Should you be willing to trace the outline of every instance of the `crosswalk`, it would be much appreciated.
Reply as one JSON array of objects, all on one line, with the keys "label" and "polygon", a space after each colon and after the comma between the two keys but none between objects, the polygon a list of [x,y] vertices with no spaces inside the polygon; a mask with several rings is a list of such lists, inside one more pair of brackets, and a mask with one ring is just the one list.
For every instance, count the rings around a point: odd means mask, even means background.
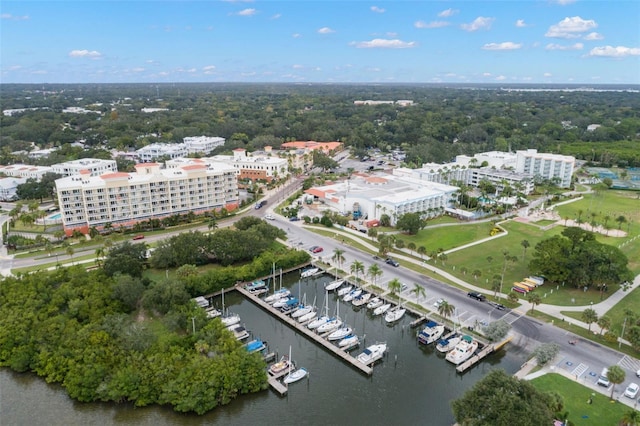
[{"label": "crosswalk", "polygon": [[575,367],[571,373],[571,374],[577,378],[578,377],[582,376],[588,369],[588,365],[581,363],[579,365]]},{"label": "crosswalk", "polygon": [[633,371],[640,371],[640,360],[635,359],[630,357],[626,355],[625,355],[617,362],[620,367],[629,369]]}]

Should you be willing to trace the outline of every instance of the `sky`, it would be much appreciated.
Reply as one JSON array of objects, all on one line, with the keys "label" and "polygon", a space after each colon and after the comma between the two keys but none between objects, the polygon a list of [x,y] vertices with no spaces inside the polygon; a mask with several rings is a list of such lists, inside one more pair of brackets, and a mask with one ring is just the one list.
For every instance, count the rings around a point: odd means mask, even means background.
[{"label": "sky", "polygon": [[0,2],[0,83],[259,82],[312,83],[397,83],[640,84],[640,1],[595,0],[403,1],[382,2],[363,0],[228,1],[140,0],[15,1]]}]

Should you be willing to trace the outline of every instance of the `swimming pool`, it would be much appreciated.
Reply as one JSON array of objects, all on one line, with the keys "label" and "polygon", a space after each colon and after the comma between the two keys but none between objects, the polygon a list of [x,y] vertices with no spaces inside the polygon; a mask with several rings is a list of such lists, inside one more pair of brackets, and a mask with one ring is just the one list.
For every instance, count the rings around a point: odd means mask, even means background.
[{"label": "swimming pool", "polygon": [[51,220],[61,220],[61,213],[59,212],[56,213],[51,215],[46,218],[46,219]]}]

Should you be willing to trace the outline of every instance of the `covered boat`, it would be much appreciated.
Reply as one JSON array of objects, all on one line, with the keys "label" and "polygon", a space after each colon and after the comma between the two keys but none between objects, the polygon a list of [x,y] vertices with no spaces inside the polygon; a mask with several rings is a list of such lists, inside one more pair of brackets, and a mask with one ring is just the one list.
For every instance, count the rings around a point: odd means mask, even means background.
[{"label": "covered boat", "polygon": [[369,365],[382,358],[382,357],[387,349],[386,343],[377,343],[368,347],[361,353],[355,358],[360,362],[366,365]]},{"label": "covered boat", "polygon": [[419,332],[417,336],[419,343],[426,344],[430,344],[437,341],[443,334],[445,329],[444,326],[433,321],[428,321],[424,328]]},{"label": "covered boat", "polygon": [[460,339],[460,338],[457,334],[446,339],[441,339],[437,342],[436,347],[436,349],[440,352],[444,353],[448,353],[450,351],[459,343]]},{"label": "covered boat", "polygon": [[384,302],[381,298],[377,297],[376,297],[369,301],[366,307],[369,309],[375,309],[383,305],[385,303]]},{"label": "covered boat", "polygon": [[446,359],[456,365],[458,365],[462,363],[471,357],[475,352],[478,347],[478,342],[468,335],[464,335],[458,344],[450,351],[446,354]]}]

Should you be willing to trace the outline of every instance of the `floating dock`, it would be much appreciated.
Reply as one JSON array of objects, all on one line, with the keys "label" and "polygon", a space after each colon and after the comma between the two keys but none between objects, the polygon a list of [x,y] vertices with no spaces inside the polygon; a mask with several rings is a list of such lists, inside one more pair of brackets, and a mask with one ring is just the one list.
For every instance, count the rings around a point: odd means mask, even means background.
[{"label": "floating dock", "polygon": [[281,396],[285,396],[288,392],[288,388],[283,384],[275,377],[268,375],[268,382],[271,388]]},{"label": "floating dock", "polygon": [[424,323],[427,319],[427,317],[426,316],[422,316],[418,318],[410,323],[410,327],[412,328],[416,328],[417,327],[421,324]]},{"label": "floating dock", "polygon": [[363,364],[357,360],[348,353],[332,343],[326,340],[312,330],[310,330],[305,326],[298,323],[295,319],[291,318],[265,302],[263,300],[247,291],[240,284],[234,288],[247,298],[263,309],[277,317],[283,322],[297,331],[303,334],[323,347],[345,362],[356,368],[368,376],[374,372],[372,368]]},{"label": "floating dock", "polygon": [[475,354],[468,360],[456,367],[456,369],[460,374],[477,363],[491,353],[500,349],[512,339],[512,336],[510,336],[501,342],[487,345],[477,353]]}]

